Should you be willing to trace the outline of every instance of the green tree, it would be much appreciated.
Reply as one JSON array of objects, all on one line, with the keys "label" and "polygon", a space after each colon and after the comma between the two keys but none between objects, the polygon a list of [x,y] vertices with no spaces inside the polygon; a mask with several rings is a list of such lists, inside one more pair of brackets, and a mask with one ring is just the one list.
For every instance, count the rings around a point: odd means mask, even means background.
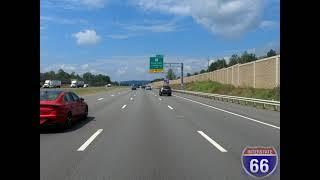
[{"label": "green tree", "polygon": [[269,57],[277,55],[276,51],[272,49],[267,53],[267,57]]},{"label": "green tree", "polygon": [[246,51],[241,55],[240,62],[241,64],[254,61],[258,59],[257,58],[255,54],[251,53],[250,54]]},{"label": "green tree", "polygon": [[152,79],[151,83],[154,82],[163,81],[165,79],[163,78],[158,78],[153,80]]},{"label": "green tree", "polygon": [[172,69],[169,69],[167,73],[167,78],[170,80],[172,80],[176,78],[176,76],[173,71]]},{"label": "green tree", "polygon": [[228,65],[228,66],[232,66],[239,63],[240,59],[240,58],[237,54],[233,54],[230,58]]},{"label": "green tree", "polygon": [[187,77],[191,76],[191,73],[187,73]]},{"label": "green tree", "polygon": [[200,71],[200,74],[205,73],[207,71],[203,69]]},{"label": "green tree", "polygon": [[68,72],[67,74],[64,70],[63,72],[63,69],[59,69],[57,75],[56,74],[56,79],[60,80],[62,84],[65,84],[70,83],[69,77],[68,76]]},{"label": "green tree", "polygon": [[194,75],[198,75],[198,72],[194,72]]},{"label": "green tree", "polygon": [[209,70],[209,72],[213,71],[223,68],[227,67],[227,64],[225,59],[223,58],[224,59],[219,59],[216,61],[210,64],[208,72]]}]

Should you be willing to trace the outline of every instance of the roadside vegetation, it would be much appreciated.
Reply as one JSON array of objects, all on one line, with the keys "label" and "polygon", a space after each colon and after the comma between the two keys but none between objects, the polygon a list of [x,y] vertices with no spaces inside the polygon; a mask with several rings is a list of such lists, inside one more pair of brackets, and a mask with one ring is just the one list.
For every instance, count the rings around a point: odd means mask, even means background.
[{"label": "roadside vegetation", "polygon": [[80,88],[60,88],[63,89],[74,92],[75,93],[80,96],[88,95],[92,94],[96,94],[97,93],[111,91],[118,90],[120,88],[125,88],[121,86],[114,86],[112,87],[96,87]]},{"label": "roadside vegetation", "polygon": [[[204,81],[202,82],[196,82],[188,83],[184,84],[184,90],[195,91],[209,93],[221,94],[225,95],[238,96],[245,97],[262,99],[279,101],[280,99],[280,87],[279,87],[272,89],[257,89],[249,87],[247,88],[242,88],[244,87],[239,88],[232,85],[222,84],[217,82],[211,81]],[[175,89],[179,89],[181,85],[177,84],[179,85],[173,85],[171,86]]]},{"label": "roadside vegetation", "polygon": [[56,72],[52,71],[41,73],[40,71],[40,84],[43,84],[45,80],[60,80],[62,84],[63,87],[68,86],[71,82],[72,79],[75,79],[80,80],[85,82],[85,84],[89,84],[89,86],[103,86],[110,83],[114,85],[118,85],[118,82],[111,82],[111,80],[109,76],[101,74],[95,75],[89,72],[87,72],[81,75],[75,74],[75,72],[73,72],[70,74],[66,72],[61,69],[60,69]]}]

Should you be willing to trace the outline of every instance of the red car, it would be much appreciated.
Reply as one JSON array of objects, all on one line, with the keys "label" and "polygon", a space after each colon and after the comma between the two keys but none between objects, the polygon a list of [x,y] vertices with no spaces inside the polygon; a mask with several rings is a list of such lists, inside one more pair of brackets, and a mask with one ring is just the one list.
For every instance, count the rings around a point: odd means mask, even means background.
[{"label": "red car", "polygon": [[60,127],[69,128],[71,127],[73,122],[82,118],[87,118],[88,112],[88,106],[86,102],[85,103],[83,98],[79,98],[75,93],[61,90],[40,90],[40,126],[47,126],[56,125]]}]

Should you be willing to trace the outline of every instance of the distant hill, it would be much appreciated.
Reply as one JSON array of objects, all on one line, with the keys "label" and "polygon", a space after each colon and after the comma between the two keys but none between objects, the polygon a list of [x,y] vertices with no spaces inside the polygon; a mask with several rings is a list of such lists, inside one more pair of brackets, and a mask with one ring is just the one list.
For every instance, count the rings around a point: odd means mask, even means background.
[{"label": "distant hill", "polygon": [[143,85],[145,85],[151,82],[147,80],[130,80],[128,81],[121,81],[121,85],[126,85],[130,86],[134,84],[135,85],[139,85],[137,86]]}]

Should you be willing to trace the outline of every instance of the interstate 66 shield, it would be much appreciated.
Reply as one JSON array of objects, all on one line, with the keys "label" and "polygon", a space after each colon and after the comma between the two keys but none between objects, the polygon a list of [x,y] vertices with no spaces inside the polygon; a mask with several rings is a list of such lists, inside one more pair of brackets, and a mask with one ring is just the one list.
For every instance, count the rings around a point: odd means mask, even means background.
[{"label": "interstate 66 shield", "polygon": [[274,172],[277,166],[278,162],[278,156],[275,148],[273,147],[247,147],[243,150],[242,157],[242,165],[247,174],[251,176],[256,178],[261,179],[270,175]]}]

